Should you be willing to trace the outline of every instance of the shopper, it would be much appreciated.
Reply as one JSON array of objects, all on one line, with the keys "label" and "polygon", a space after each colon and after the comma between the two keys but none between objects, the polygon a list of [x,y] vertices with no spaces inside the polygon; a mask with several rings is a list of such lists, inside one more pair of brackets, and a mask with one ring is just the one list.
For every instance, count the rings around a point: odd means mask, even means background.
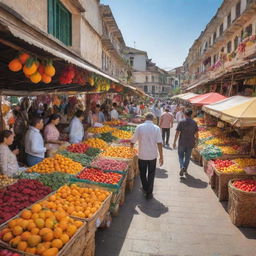
[{"label": "shopper", "polygon": [[161,115],[161,110],[158,104],[155,104],[153,108],[153,112],[157,119],[157,125],[159,125],[159,123]]},{"label": "shopper", "polygon": [[119,119],[119,115],[117,109],[117,103],[113,103],[113,108],[110,114],[111,116],[111,120],[118,120]]},{"label": "shopper", "polygon": [[146,115],[146,120],[143,124],[139,125],[136,129],[133,137],[131,140],[131,148],[133,148],[135,143],[138,141],[139,145],[139,155],[138,153],[139,161],[139,167],[141,180],[144,194],[148,200],[153,198],[153,190],[155,174],[156,169],[157,155],[158,155],[157,151],[159,151],[160,157],[160,166],[164,165],[163,164],[163,158],[162,141],[161,132],[160,128],[153,123],[154,116],[151,112]]},{"label": "shopper", "polygon": [[105,117],[102,111],[101,112],[101,108],[99,104],[97,104],[93,113],[92,114],[92,124],[94,127],[94,124],[99,123],[104,123],[105,121]]},{"label": "shopper", "polygon": [[18,149],[11,151],[8,147],[13,144],[14,139],[14,135],[11,131],[7,130],[5,130],[0,133],[0,173],[5,175],[9,177],[13,177],[14,176],[18,173],[19,169],[18,163],[16,155],[20,152],[19,151]]},{"label": "shopper", "polygon": [[176,114],[176,120],[178,123],[185,120],[186,119],[185,115],[184,111],[185,113],[185,107],[183,106],[181,106]]},{"label": "shopper", "polygon": [[181,121],[178,125],[176,131],[175,140],[174,138],[173,148],[176,148],[176,143],[179,137],[178,149],[178,153],[180,166],[180,176],[183,176],[183,173],[187,175],[187,171],[189,164],[192,151],[192,150],[198,143],[198,127],[195,121],[191,119],[192,114],[192,110],[188,109],[185,112],[185,120]]},{"label": "shopper", "polygon": [[[169,146],[170,129],[173,127],[173,117],[171,113],[169,112],[169,108],[166,108],[164,113],[162,114],[160,118],[160,122],[159,125],[162,130],[163,145]],[[166,137],[166,141],[165,139]]]},{"label": "shopper", "polygon": [[83,123],[84,117],[84,112],[81,110],[77,110],[77,111],[75,114],[75,115],[71,121],[69,128],[69,141],[71,144],[78,143],[82,142],[82,141],[84,138],[84,127],[82,121]]},{"label": "shopper", "polygon": [[34,165],[40,162],[44,159],[47,148],[44,145],[44,141],[42,136],[40,132],[43,128],[44,124],[43,122],[43,118],[38,116],[34,116],[31,120],[29,129],[26,133],[25,138],[25,147],[26,157],[27,163],[29,167]]}]

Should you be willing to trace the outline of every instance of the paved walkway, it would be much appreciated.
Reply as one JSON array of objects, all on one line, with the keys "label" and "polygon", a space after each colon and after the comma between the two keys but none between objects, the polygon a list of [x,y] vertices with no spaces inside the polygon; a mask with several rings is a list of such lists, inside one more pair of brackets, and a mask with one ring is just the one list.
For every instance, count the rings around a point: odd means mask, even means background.
[{"label": "paved walkway", "polygon": [[[179,169],[176,149],[175,151],[164,149],[165,162],[163,167],[157,170],[156,178],[155,182],[154,199],[147,201],[142,195],[140,188],[140,181],[138,177],[137,179],[134,190],[127,195],[125,204],[122,208],[118,217],[113,218],[112,224],[110,228],[96,233],[96,256],[256,256],[256,229],[238,229],[230,221],[229,216],[225,210],[226,205],[222,205],[218,200],[214,193],[208,185],[208,178],[203,172],[202,168],[192,163],[189,168],[190,177],[181,181],[178,175]],[[173,133],[170,140],[173,141]]]}]

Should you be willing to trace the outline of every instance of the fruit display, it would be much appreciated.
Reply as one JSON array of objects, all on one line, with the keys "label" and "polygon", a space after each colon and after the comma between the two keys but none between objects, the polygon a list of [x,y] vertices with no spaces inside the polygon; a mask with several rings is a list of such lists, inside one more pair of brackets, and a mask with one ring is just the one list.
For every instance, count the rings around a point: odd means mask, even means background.
[{"label": "fruit display", "polygon": [[103,150],[107,148],[108,146],[108,145],[104,140],[97,138],[91,138],[87,139],[84,143],[85,143],[89,146],[95,148],[101,149]]},{"label": "fruit display", "polygon": [[116,185],[121,180],[122,176],[121,174],[110,172],[105,172],[102,170],[91,168],[85,168],[77,177],[77,178],[82,179],[93,181],[99,183],[103,183]]},{"label": "fruit display", "polygon": [[7,224],[1,231],[0,235],[2,240],[10,245],[10,246],[26,253],[45,256],[56,256],[61,249],[75,234],[79,228],[83,226],[84,222],[71,218],[63,211],[52,211],[48,209],[43,209],[41,205],[38,203],[33,205],[30,209],[26,209],[21,212],[19,217],[11,220]]},{"label": "fruit display", "polygon": [[86,152],[88,150],[89,146],[84,143],[76,143],[78,144],[73,144],[69,146],[65,149],[67,149],[67,151],[74,153],[78,153],[82,154]]},{"label": "fruit display", "polygon": [[101,152],[102,151],[98,148],[92,148],[92,147],[88,149],[86,153],[87,156],[94,158],[100,154]]},{"label": "fruit display", "polygon": [[[90,164],[93,159],[93,158],[85,154],[75,153],[69,152],[65,150],[61,150],[63,151],[59,151],[60,154],[65,157],[74,161],[75,161],[75,162],[80,164],[80,166],[86,166],[90,165]],[[82,168],[80,168],[76,173],[72,173],[72,174],[76,174],[77,172],[81,171]]]},{"label": "fruit display", "polygon": [[23,256],[21,254],[11,251],[7,249],[0,249],[0,256]]},{"label": "fruit display", "polygon": [[43,198],[51,192],[51,188],[44,185],[40,182],[36,180],[30,180],[22,179],[15,183],[5,188],[0,191],[0,224],[6,221],[17,214],[21,210],[29,206],[39,200]]},{"label": "fruit display", "polygon": [[227,167],[222,168],[221,171],[223,173],[232,173],[241,174],[245,173],[244,169],[239,166],[235,164],[231,165]]},{"label": "fruit display", "polygon": [[222,154],[226,154],[230,155],[239,154],[240,150],[239,152],[239,146],[219,146],[219,147],[222,152]]},{"label": "fruit display", "polygon": [[110,143],[117,140],[118,138],[112,135],[112,133],[108,132],[109,133],[104,133],[100,134],[99,139],[101,139],[108,143]]},{"label": "fruit display", "polygon": [[238,180],[233,182],[232,185],[237,188],[243,191],[248,192],[256,192],[256,180],[250,179],[247,179],[243,180]]},{"label": "fruit display", "polygon": [[16,182],[16,179],[10,178],[8,176],[4,175],[0,175],[0,189],[12,184]]},{"label": "fruit display", "polygon": [[207,145],[207,146],[203,148],[201,152],[200,152],[203,157],[207,160],[215,159],[221,156],[222,154],[222,152],[219,147],[217,147],[213,145]]},{"label": "fruit display", "polygon": [[55,194],[50,196],[45,200],[39,203],[43,208],[47,208],[61,213],[65,212],[69,215],[74,216],[81,218],[90,218],[98,211],[102,204],[105,200],[110,194],[110,192],[103,190],[99,189],[85,188],[81,188],[75,184],[69,185],[71,186],[66,185],[62,186]]},{"label": "fruit display", "polygon": [[122,158],[130,159],[134,157],[135,156],[137,152],[136,149],[131,149],[130,147],[120,146],[110,146],[100,155],[104,157]]},{"label": "fruit display", "polygon": [[223,143],[224,142],[220,139],[215,137],[216,138],[212,138],[210,139],[205,141],[204,144],[209,145],[222,145]]},{"label": "fruit display", "polygon": [[212,138],[212,134],[208,131],[201,131],[203,132],[199,131],[199,139],[202,139],[200,140],[208,138]]},{"label": "fruit display", "polygon": [[218,171],[223,171],[224,169],[229,167],[230,166],[236,164],[231,160],[224,160],[216,159],[218,160],[214,160],[214,164],[215,166]]},{"label": "fruit display", "polygon": [[111,120],[113,121],[108,121],[104,122],[104,125],[113,126],[117,126],[122,124],[123,123],[119,120]]},{"label": "fruit display", "polygon": [[[45,173],[60,172],[72,174],[77,174],[78,172],[82,170],[82,165],[79,163],[72,160],[71,159],[60,154],[56,154],[55,156],[50,158],[46,158],[41,162],[39,163],[27,170],[27,172]],[[71,153],[69,154],[73,154],[75,153]]]},{"label": "fruit display", "polygon": [[202,118],[196,117],[198,118],[194,118],[194,120],[198,125],[199,126],[204,126],[205,125],[205,121],[204,118]]},{"label": "fruit display", "polygon": [[232,160],[241,167],[243,168],[247,167],[256,166],[256,159],[254,158],[239,158]]},{"label": "fruit display", "polygon": [[117,130],[113,132],[112,135],[120,139],[131,139],[133,134],[130,132],[121,130]]},{"label": "fruit display", "polygon": [[132,125],[128,126],[130,125],[124,125],[126,126],[122,126],[118,129],[125,131],[131,132],[134,133],[136,128],[136,126],[130,126]]},{"label": "fruit display", "polygon": [[114,160],[110,159],[99,158],[91,163],[91,166],[105,170],[119,171],[123,171],[127,169],[128,165],[125,161]]},{"label": "fruit display", "polygon": [[109,126],[104,126],[102,127],[91,127],[88,129],[88,133],[93,133],[98,134],[112,132],[117,129]]}]

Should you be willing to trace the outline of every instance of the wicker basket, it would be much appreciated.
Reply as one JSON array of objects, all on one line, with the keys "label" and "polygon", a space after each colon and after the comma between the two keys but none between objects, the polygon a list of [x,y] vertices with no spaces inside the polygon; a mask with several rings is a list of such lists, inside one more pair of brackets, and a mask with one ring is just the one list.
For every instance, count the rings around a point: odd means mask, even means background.
[{"label": "wicker basket", "polygon": [[228,210],[231,220],[233,224],[239,227],[256,227],[256,192],[246,192],[239,189],[233,186],[233,182],[237,180],[238,179],[234,179],[229,181],[229,199]]}]

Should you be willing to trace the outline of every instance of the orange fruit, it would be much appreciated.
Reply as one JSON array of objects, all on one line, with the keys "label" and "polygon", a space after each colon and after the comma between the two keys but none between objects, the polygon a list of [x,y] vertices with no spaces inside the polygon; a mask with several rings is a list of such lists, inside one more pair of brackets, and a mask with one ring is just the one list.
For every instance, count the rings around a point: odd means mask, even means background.
[{"label": "orange fruit", "polygon": [[1,232],[0,234],[1,234],[2,237],[5,233],[11,232],[12,231],[8,228],[4,228]]},{"label": "orange fruit", "polygon": [[39,218],[35,220],[35,223],[38,228],[41,229],[45,226],[45,222],[44,219],[40,218]]},{"label": "orange fruit", "polygon": [[39,214],[39,218],[45,219],[46,218],[45,213],[45,211],[41,211],[37,214]]},{"label": "orange fruit", "polygon": [[19,224],[23,229],[27,229],[29,222],[29,220],[23,220],[19,222]]},{"label": "orange fruit", "polygon": [[13,236],[11,232],[6,232],[8,233],[5,233],[2,239],[4,240],[2,241],[8,242],[13,239]]},{"label": "orange fruit", "polygon": [[77,228],[80,228],[83,224],[83,222],[81,221],[75,221],[74,224]]},{"label": "orange fruit", "polygon": [[53,248],[56,248],[61,249],[63,247],[63,243],[61,239],[54,239],[51,244]]},{"label": "orange fruit", "polygon": [[38,235],[32,235],[28,238],[27,242],[30,247],[36,247],[41,241],[41,237]]},{"label": "orange fruit", "polygon": [[23,241],[20,241],[18,244],[17,249],[21,251],[25,251],[27,247],[27,242]]},{"label": "orange fruit", "polygon": [[30,219],[32,215],[31,211],[29,210],[23,210],[21,214],[21,217],[25,219]]},{"label": "orange fruit", "polygon": [[26,248],[25,252],[33,254],[35,254],[37,250],[34,246],[33,248],[27,247],[29,248]]},{"label": "orange fruit", "polygon": [[48,228],[52,229],[54,226],[54,222],[51,218],[47,218],[45,221],[45,227]]},{"label": "orange fruit", "polygon": [[31,233],[27,231],[25,233],[24,231],[21,235],[21,239],[24,241],[27,241],[28,239],[31,235]]},{"label": "orange fruit", "polygon": [[31,217],[31,219],[35,221],[35,220],[39,218],[39,214],[37,213],[33,213]]},{"label": "orange fruit", "polygon": [[36,254],[39,254],[40,255],[47,249],[43,243],[39,243],[37,246],[36,250]]},{"label": "orange fruit", "polygon": [[42,207],[40,204],[34,204],[31,208],[32,213],[37,213],[41,211]]},{"label": "orange fruit", "polygon": [[45,250],[42,255],[43,256],[54,256],[58,254],[58,249],[56,248],[50,248],[46,250]]},{"label": "orange fruit", "polygon": [[63,233],[62,229],[59,227],[58,227],[54,229],[54,238],[60,238]]},{"label": "orange fruit", "polygon": [[63,220],[59,222],[58,225],[62,230],[63,231],[67,229],[68,223],[67,221]]},{"label": "orange fruit", "polygon": [[54,236],[54,234],[51,230],[51,232],[46,233],[43,235],[43,239],[45,242],[49,242],[53,240]]},{"label": "orange fruit", "polygon": [[36,235],[38,234],[40,230],[39,229],[35,227],[35,229],[34,227],[31,231],[31,234]]},{"label": "orange fruit", "polygon": [[20,226],[15,226],[12,230],[13,235],[16,236],[21,235],[23,232],[23,228]]},{"label": "orange fruit", "polygon": [[21,240],[21,236],[17,236],[11,240],[9,241],[11,242],[9,242],[12,247],[16,248],[18,245],[18,244]]},{"label": "orange fruit", "polygon": [[48,232],[52,232],[52,230],[48,228],[44,228],[40,230],[39,235],[42,236],[45,234],[50,233]]},{"label": "orange fruit", "polygon": [[36,228],[36,224],[34,222],[30,222],[27,227],[27,230],[31,231],[32,230],[35,228]]},{"label": "orange fruit", "polygon": [[51,242],[44,242],[43,244],[46,249],[49,249],[51,246]]},{"label": "orange fruit", "polygon": [[65,244],[70,240],[68,239],[70,239],[68,235],[65,233],[63,234],[62,234],[60,238],[64,245]]},{"label": "orange fruit", "polygon": [[69,236],[70,237],[71,237],[76,233],[77,229],[77,227],[76,226],[71,224],[72,225],[69,225],[67,229],[67,233]]}]

